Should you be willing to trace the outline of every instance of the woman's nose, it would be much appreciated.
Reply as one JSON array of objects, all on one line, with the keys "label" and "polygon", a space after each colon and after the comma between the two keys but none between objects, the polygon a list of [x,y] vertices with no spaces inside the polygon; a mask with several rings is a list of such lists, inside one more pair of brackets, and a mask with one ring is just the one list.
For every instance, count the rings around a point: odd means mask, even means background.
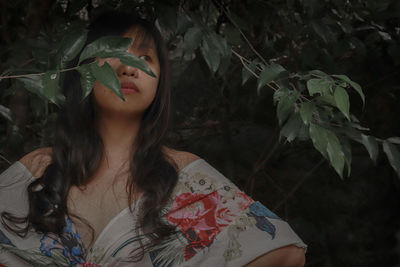
[{"label": "woman's nose", "polygon": [[119,76],[124,76],[137,77],[138,75],[138,69],[134,67],[129,66],[122,64],[120,65],[118,72]]}]

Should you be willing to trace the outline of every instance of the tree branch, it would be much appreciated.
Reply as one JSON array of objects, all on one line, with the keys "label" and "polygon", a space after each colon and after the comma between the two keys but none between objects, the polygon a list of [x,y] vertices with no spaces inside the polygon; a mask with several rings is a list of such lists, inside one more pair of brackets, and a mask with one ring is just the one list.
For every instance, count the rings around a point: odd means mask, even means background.
[{"label": "tree branch", "polygon": [[246,42],[250,48],[259,58],[265,65],[269,65],[268,64],[265,60],[258,52],[251,43],[243,32],[237,24],[232,18],[227,11],[223,5],[218,3],[218,1],[213,1],[214,5],[219,5],[221,10],[225,13],[226,16],[229,20],[237,29]]},{"label": "tree branch", "polygon": [[0,153],[0,159],[1,159],[5,161],[10,165],[12,164],[9,160],[2,155]]},{"label": "tree branch", "polygon": [[278,210],[292,197],[293,197],[296,192],[311,175],[325,162],[325,158],[322,158],[310,171],[299,180],[285,197],[285,198],[280,201],[274,208],[273,210],[274,212]]}]

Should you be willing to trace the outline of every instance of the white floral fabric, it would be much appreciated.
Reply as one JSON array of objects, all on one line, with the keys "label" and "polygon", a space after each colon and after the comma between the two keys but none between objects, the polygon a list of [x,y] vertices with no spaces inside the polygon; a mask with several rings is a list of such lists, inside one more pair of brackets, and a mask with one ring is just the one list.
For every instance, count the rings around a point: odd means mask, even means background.
[{"label": "white floral fabric", "polygon": [[[307,247],[288,224],[259,202],[252,199],[244,193],[203,159],[199,159],[184,167],[179,173],[179,181],[168,203],[164,208],[163,219],[170,224],[176,226],[177,232],[151,251],[138,263],[129,262],[129,253],[134,249],[139,247],[139,241],[144,242],[148,241],[144,235],[134,230],[137,217],[137,208],[131,213],[128,206],[111,220],[100,234],[90,250],[86,249],[71,220],[67,216],[63,233],[59,236],[52,234],[45,234],[32,231],[26,237],[22,238],[9,231],[0,223],[0,267],[41,266],[159,266],[206,266],[243,266],[260,256],[275,249],[289,245],[305,248]],[[28,209],[27,186],[35,179],[25,166],[17,161],[0,175],[0,212],[9,211],[17,215],[25,215]],[[140,207],[139,200],[134,207]]]}]

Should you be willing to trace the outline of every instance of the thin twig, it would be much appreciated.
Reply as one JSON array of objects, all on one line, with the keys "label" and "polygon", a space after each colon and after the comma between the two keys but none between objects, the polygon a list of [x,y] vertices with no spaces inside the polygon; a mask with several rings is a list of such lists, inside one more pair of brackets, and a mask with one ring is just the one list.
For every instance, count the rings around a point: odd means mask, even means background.
[{"label": "thin twig", "polygon": [[257,173],[263,168],[265,164],[272,156],[275,152],[276,150],[279,146],[279,142],[274,142],[272,149],[270,147],[273,141],[275,136],[279,133],[279,129],[280,128],[276,127],[270,139],[271,140],[265,147],[265,148],[261,154],[258,158],[253,166],[253,170],[251,175],[247,178],[248,182],[246,183],[251,185],[245,187],[249,188],[250,187],[249,191],[249,195],[252,195],[253,191],[254,180]]},{"label": "thin twig", "polygon": [[9,160],[0,154],[0,158],[5,161],[10,165],[12,164]]},{"label": "thin twig", "polygon": [[[41,76],[45,74],[45,72],[41,73],[25,74],[17,75],[1,76],[0,75],[0,80],[2,79],[17,78],[26,77],[37,76]],[[78,67],[80,66],[76,66],[71,68],[59,70],[58,72],[64,72],[76,69],[80,68]]]},{"label": "thin twig", "polygon": [[277,211],[278,210],[292,197],[293,197],[296,192],[311,175],[325,162],[325,158],[322,158],[309,172],[300,179],[298,181],[295,185],[285,197],[285,198],[280,201],[275,207],[273,210],[273,211]]},{"label": "thin twig", "polygon": [[[249,46],[252,51],[260,58],[265,65],[268,65],[264,58],[260,55],[247,38],[246,36],[237,24],[231,17],[222,4],[220,4],[216,1],[215,0],[216,4],[219,4],[221,9],[225,14],[230,21],[237,29],[240,33],[246,42]],[[214,1],[213,2],[215,5]]]},{"label": "thin twig", "polygon": [[[258,79],[260,77],[255,72],[250,69],[244,61],[250,61],[246,59],[246,58],[242,56],[238,53],[232,49],[231,50],[235,56],[236,55],[238,57],[242,64],[246,69],[247,70],[252,74]],[[269,84],[266,84],[268,87],[275,91],[279,90],[280,86],[276,83],[274,83],[278,88],[279,89],[275,88],[268,83]]]},{"label": "thin twig", "polygon": [[31,74],[27,74],[15,75],[4,76],[0,76],[0,80],[4,79],[17,78],[25,77],[40,76],[44,75],[46,73],[35,73]]},{"label": "thin twig", "polygon": [[21,68],[30,63],[35,59],[31,58],[27,60],[19,65],[18,67]]},{"label": "thin twig", "polygon": [[248,67],[246,63],[244,61],[250,62],[246,58],[242,56],[234,50],[232,49],[230,50],[238,57],[242,64],[246,69],[247,70],[257,78],[259,78],[259,75],[258,75]]}]

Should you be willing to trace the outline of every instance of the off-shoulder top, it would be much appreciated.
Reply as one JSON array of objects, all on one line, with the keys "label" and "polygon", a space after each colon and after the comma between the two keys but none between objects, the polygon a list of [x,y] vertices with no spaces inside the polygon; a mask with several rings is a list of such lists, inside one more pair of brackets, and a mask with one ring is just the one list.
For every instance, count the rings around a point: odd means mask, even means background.
[{"label": "off-shoulder top", "polygon": [[[162,219],[176,227],[177,233],[170,236],[159,245],[147,252],[140,262],[129,262],[130,252],[139,247],[140,242],[146,242],[146,235],[134,230],[138,213],[135,207],[132,213],[128,207],[111,219],[99,236],[90,250],[86,249],[71,220],[67,216],[62,235],[31,231],[23,238],[9,231],[0,222],[0,265],[9,267],[32,266],[174,266],[243,266],[260,256],[275,249],[289,245],[307,248],[303,242],[287,223],[259,202],[254,200],[241,191],[231,182],[203,159],[197,159],[179,171],[179,179],[168,204],[164,207]],[[26,215],[28,208],[27,187],[35,178],[23,164],[17,161],[0,175],[0,212],[8,211],[21,216]],[[134,205],[139,208],[140,200]]]}]

